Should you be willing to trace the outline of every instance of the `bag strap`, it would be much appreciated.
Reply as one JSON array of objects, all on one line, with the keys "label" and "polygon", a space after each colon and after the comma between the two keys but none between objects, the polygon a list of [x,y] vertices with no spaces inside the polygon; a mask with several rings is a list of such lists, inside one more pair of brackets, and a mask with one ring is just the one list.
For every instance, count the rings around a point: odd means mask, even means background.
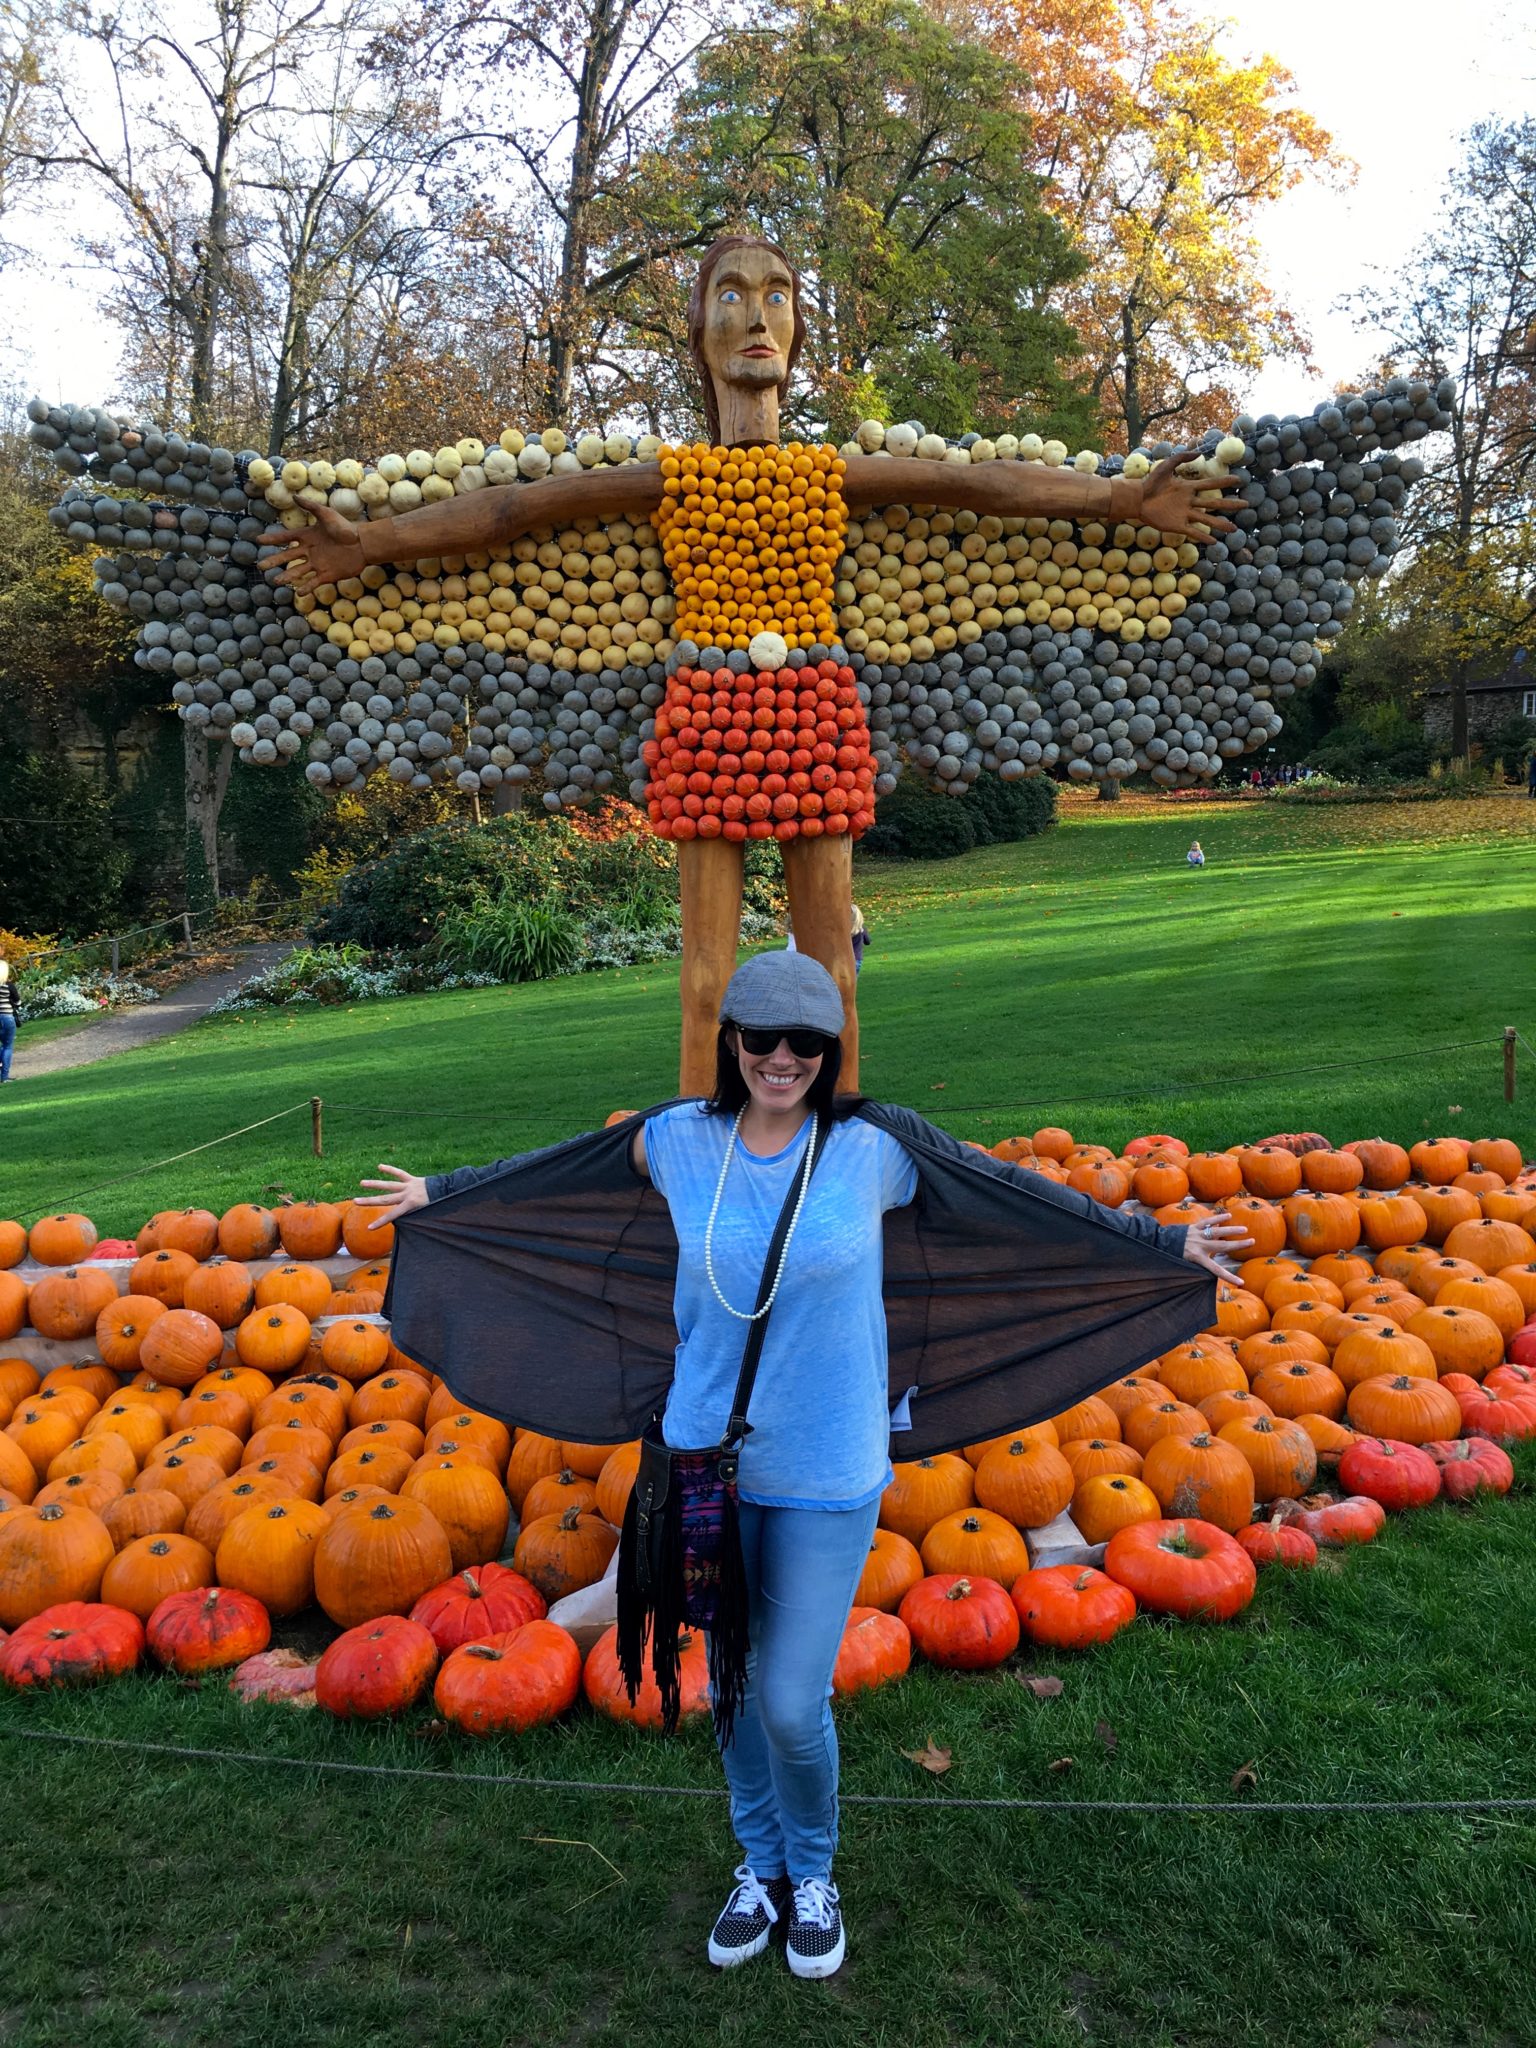
[{"label": "bag strap", "polygon": [[[809,1148],[787,1191],[768,1246],[754,1309],[762,1310],[772,1290],[773,1280],[794,1213],[808,1185],[827,1141],[831,1118],[818,1119],[814,1145]],[[752,1321],[747,1336],[731,1414],[723,1445],[735,1450],[749,1432],[747,1411],[771,1311]]]}]

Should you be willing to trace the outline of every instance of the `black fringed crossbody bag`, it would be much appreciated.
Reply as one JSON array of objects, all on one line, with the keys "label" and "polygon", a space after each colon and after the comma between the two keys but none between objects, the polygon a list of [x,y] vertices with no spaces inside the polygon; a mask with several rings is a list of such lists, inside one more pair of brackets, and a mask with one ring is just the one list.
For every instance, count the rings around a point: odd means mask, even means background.
[{"label": "black fringed crossbody bag", "polygon": [[[713,1714],[721,1741],[728,1741],[745,1694],[748,1635],[747,1593],[740,1539],[738,1480],[740,1449],[752,1426],[746,1418],[786,1243],[826,1141],[828,1125],[818,1117],[802,1162],[788,1190],[768,1246],[725,1437],[704,1449],[678,1449],[664,1443],[660,1415],[653,1417],[642,1438],[638,1474],[624,1517],[618,1563],[618,1661],[632,1704],[642,1683],[647,1636],[667,1733],[675,1729],[680,1709],[680,1634],[689,1626],[706,1630]],[[728,1162],[737,1136],[734,1128],[726,1150]]]}]

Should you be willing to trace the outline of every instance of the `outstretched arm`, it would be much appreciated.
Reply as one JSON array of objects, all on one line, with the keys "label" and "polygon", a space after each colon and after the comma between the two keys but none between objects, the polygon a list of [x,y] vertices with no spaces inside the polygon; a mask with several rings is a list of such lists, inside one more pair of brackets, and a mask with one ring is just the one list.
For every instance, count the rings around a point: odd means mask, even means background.
[{"label": "outstretched arm", "polygon": [[279,528],[261,537],[280,548],[264,565],[271,579],[304,591],[357,574],[368,564],[405,563],[443,555],[490,551],[531,530],[602,516],[644,516],[656,510],[662,496],[659,466],[654,461],[548,477],[524,485],[487,487],[393,517],[355,525],[328,507],[315,508],[316,525],[295,533]]},{"label": "outstretched arm", "polygon": [[1233,529],[1226,514],[1243,511],[1245,500],[1227,494],[1223,479],[1206,476],[1178,477],[1177,468],[1199,455],[1199,450],[1183,450],[1161,461],[1145,479],[1113,478],[1039,464],[997,461],[974,465],[933,462],[910,457],[849,457],[842,490],[851,510],[883,504],[936,504],[1005,517],[1040,517],[1144,524],[1203,543]]}]

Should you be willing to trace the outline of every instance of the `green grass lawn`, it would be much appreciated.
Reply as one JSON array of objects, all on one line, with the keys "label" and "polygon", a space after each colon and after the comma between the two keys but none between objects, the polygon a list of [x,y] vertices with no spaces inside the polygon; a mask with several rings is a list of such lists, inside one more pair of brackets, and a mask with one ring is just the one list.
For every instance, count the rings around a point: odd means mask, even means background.
[{"label": "green grass lawn", "polygon": [[[1332,1137],[1507,1129],[1532,1151],[1536,1070],[1507,1111],[1497,1036],[1511,1022],[1536,1043],[1530,933],[1536,805],[1511,799],[1407,806],[1261,807],[1078,809],[1046,837],[939,864],[862,864],[856,886],[875,938],[860,986],[864,1087],[985,1142],[1052,1120],[1111,1145],[1143,1129],[1168,1129],[1199,1145],[1314,1126]],[[308,1111],[86,1200],[103,1230],[129,1230],[156,1207],[250,1199],[264,1189],[338,1196],[381,1156],[424,1171],[528,1148],[669,1095],[676,1083],[676,966],[665,964],[553,982],[213,1021],[165,1042],[7,1091],[0,1112],[0,1214],[32,1215],[126,1171],[320,1095],[326,1103],[326,1158],[311,1157]],[[1189,872],[1182,852],[1199,831],[1211,865]],[[1428,1056],[1419,1049],[1484,1039],[1470,1050]]]},{"label": "green grass lawn", "polygon": [[[822,1987],[794,1984],[776,1957],[717,1979],[701,1951],[735,1859],[722,1802],[336,1775],[8,1740],[7,1731],[41,1728],[219,1750],[643,1785],[718,1786],[708,1732],[656,1743],[578,1716],[531,1739],[470,1744],[429,1724],[354,1731],[145,1676],[88,1696],[0,1701],[0,1755],[8,1770],[0,2040],[40,2048],[132,2048],[274,2040],[396,2048],[665,2043],[1071,2048],[1519,2048],[1536,2039],[1536,1831],[1531,1814],[1355,1816],[1044,1814],[945,1808],[953,1797],[1219,1801],[1251,1765],[1255,1800],[1536,1797],[1535,1451],[1507,1502],[1404,1518],[1373,1547],[1296,1576],[1268,1574],[1244,1619],[1211,1632],[1140,1621],[1106,1650],[1080,1659],[1025,1655],[985,1679],[917,1670],[902,1684],[838,1709],[846,1795],[916,1795],[922,1809],[847,1804],[839,1866],[853,1945],[844,1973]],[[1057,1120],[1104,1142],[1163,1127],[1201,1144],[1313,1125],[1333,1135],[1506,1130],[1532,1152],[1536,1073],[1506,1110],[1497,1044],[1421,1058],[1414,1049],[1536,1028],[1529,985],[1532,827],[1511,803],[1075,813],[1047,839],[930,867],[863,867],[857,889],[875,935],[861,990],[867,1087],[983,1139]],[[528,987],[210,1024],[161,1045],[7,1093],[0,1115],[0,1213],[23,1213],[319,1092],[327,1102],[327,1157],[310,1158],[306,1113],[84,1201],[103,1228],[125,1229],[168,1202],[220,1204],[270,1188],[339,1193],[380,1156],[424,1169],[535,1144],[670,1092],[676,973],[659,968]],[[931,1740],[954,1753],[949,1775],[930,1780],[900,1754]],[[1061,1675],[1062,1695],[1042,1701],[1016,1682],[1031,1671]],[[1182,850],[1198,830],[1211,866],[1187,874]]]}]

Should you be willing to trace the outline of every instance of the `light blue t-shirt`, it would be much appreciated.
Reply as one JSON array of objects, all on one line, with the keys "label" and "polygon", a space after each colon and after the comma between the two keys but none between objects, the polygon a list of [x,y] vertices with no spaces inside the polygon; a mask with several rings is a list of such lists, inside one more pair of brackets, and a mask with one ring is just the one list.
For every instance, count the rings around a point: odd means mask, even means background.
[{"label": "light blue t-shirt", "polygon": [[[753,1426],[742,1451],[741,1497],[758,1505],[832,1509],[864,1506],[890,1483],[886,1324],[882,1296],[883,1212],[911,1201],[917,1186],[915,1163],[895,1138],[857,1117],[833,1124],[790,1245],[782,1283],[770,1316],[747,1417]],[[705,1270],[704,1235],[733,1121],[688,1103],[662,1111],[645,1123],[646,1154],[653,1183],[667,1201],[680,1247],[674,1309],[680,1343],[662,1428],[668,1444],[688,1449],[718,1443],[727,1425],[749,1326],[720,1307]],[[766,1251],[785,1196],[803,1159],[810,1121],[780,1153],[762,1158],[736,1143],[713,1236],[715,1278],[732,1306],[749,1312],[755,1307]]]}]

